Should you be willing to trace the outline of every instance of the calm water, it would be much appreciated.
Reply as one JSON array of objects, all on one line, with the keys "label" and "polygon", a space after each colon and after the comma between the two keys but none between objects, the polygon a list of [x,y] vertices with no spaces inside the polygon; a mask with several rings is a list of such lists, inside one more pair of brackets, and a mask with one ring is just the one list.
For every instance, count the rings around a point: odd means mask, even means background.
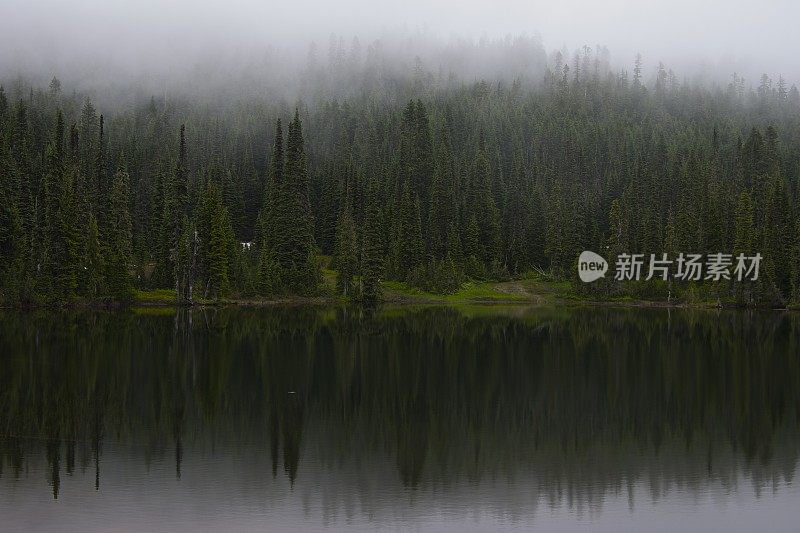
[{"label": "calm water", "polygon": [[346,309],[289,308],[19,314],[0,312],[0,530],[68,531],[287,531],[429,530],[434,531],[528,530],[557,531],[798,531],[800,492],[796,479],[800,441],[800,314],[621,310],[529,310],[518,308],[387,310],[371,315]]}]

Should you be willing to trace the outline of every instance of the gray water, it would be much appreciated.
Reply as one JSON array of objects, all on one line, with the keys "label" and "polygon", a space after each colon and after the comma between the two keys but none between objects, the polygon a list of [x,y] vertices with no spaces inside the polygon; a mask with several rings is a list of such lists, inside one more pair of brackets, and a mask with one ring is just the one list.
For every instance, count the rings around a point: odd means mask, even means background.
[{"label": "gray water", "polygon": [[800,491],[794,481],[800,447],[800,315],[779,313],[587,309],[528,309],[520,307],[385,309],[370,314],[350,308],[226,308],[190,310],[145,309],[111,312],[0,313],[0,531],[361,531],[378,530],[465,531],[677,531],[796,531],[800,512]]}]

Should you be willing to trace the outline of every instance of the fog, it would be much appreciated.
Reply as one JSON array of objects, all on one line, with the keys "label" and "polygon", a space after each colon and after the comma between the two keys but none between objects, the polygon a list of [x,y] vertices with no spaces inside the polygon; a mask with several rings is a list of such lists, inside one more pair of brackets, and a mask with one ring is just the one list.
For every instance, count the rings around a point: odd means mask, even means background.
[{"label": "fog", "polygon": [[[743,74],[753,86],[762,72],[796,83],[800,77],[800,62],[796,57],[799,41],[794,25],[800,17],[800,3],[792,0],[764,0],[757,2],[738,0],[573,1],[509,0],[409,0],[390,2],[363,0],[295,0],[282,2],[251,0],[220,2],[197,0],[82,0],[69,2],[53,0],[1,0],[0,13],[0,79],[19,77],[46,80],[53,75],[80,87],[106,82],[123,84],[133,79],[145,86],[192,72],[208,74],[250,71],[254,65],[262,67],[258,79],[280,78],[292,69],[277,69],[276,65],[301,67],[307,60],[313,42],[322,61],[327,57],[331,33],[341,37],[349,50],[354,36],[365,49],[379,40],[384,50],[391,49],[398,60],[412,61],[419,55],[430,70],[454,68],[444,63],[443,54],[425,56],[426,49],[444,49],[456,43],[480,47],[482,42],[521,36],[542,43],[546,51],[563,50],[569,53],[585,45],[609,47],[612,68],[630,70],[636,53],[642,53],[646,75],[652,74],[661,60],[682,78],[725,83],[735,71]],[[480,59],[488,64],[460,72],[469,78],[493,73],[490,66],[496,59],[490,54]]]}]

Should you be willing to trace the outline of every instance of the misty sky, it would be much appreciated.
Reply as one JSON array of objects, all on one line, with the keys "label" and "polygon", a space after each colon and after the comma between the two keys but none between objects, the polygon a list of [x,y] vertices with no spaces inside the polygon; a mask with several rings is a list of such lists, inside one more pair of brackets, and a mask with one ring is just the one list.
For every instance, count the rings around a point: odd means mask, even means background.
[{"label": "misty sky", "polygon": [[198,0],[73,0],[0,0],[0,71],[50,69],[76,61],[109,62],[134,70],[170,67],[208,55],[210,50],[241,54],[258,52],[269,46],[301,48],[314,41],[324,48],[332,31],[350,37],[357,34],[364,43],[384,34],[423,31],[445,40],[454,37],[501,37],[508,34],[539,34],[548,49],[600,44],[609,46],[614,62],[627,67],[638,50],[650,67],[662,60],[678,70],[708,67],[783,75],[795,83],[800,77],[800,61],[796,57],[799,41],[796,26],[800,17],[800,3],[795,0],[604,0],[543,1],[539,0],[399,0],[387,3],[376,0],[338,0],[330,3],[317,0],[233,0],[222,2]]}]

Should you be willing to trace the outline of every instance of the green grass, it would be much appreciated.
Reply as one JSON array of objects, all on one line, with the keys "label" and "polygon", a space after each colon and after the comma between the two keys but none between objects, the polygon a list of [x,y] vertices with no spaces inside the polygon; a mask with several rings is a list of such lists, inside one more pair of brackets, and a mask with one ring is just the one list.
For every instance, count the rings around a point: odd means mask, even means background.
[{"label": "green grass", "polygon": [[[492,308],[506,304],[512,308],[525,304],[536,307],[593,304],[597,303],[644,306],[661,303],[664,299],[657,297],[648,298],[634,294],[622,294],[602,297],[580,292],[568,281],[555,281],[534,272],[522,278],[503,281],[472,281],[464,283],[458,291],[452,294],[440,294],[424,291],[399,281],[382,281],[384,303],[405,306],[441,304],[466,308],[490,304]],[[319,293],[313,298],[285,296],[276,299],[291,302],[314,301],[332,303],[343,303],[349,300],[336,293],[337,271],[322,267],[322,282]],[[178,306],[173,289],[154,289],[150,290],[135,290],[132,304],[142,306]],[[701,288],[688,291],[682,294],[673,294],[673,304],[682,303],[694,307],[717,307],[717,299]],[[259,303],[259,298],[244,299],[233,297],[227,299],[213,300],[195,299],[195,303],[201,305],[218,305],[244,303]],[[732,304],[724,299],[722,303],[727,307]]]},{"label": "green grass", "polygon": [[387,281],[382,283],[385,295],[389,299],[403,298],[448,303],[477,302],[503,302],[524,301],[528,298],[523,295],[500,290],[494,282],[467,282],[456,292],[452,294],[439,294],[427,292],[410,286],[403,282],[393,281]]},{"label": "green grass", "polygon": [[509,301],[520,301],[526,299],[524,295],[502,291],[498,287],[496,283],[478,282],[469,282],[464,284],[460,290],[453,294],[444,296],[446,300],[452,302],[467,300],[478,301],[490,301],[494,300]]},{"label": "green grass", "polygon": [[321,269],[323,280],[323,288],[335,291],[337,278],[338,274],[336,271],[325,268]]},{"label": "green grass", "polygon": [[175,303],[176,300],[175,291],[171,289],[160,289],[142,290],[136,289],[134,292],[134,301],[139,302],[171,304]]}]

